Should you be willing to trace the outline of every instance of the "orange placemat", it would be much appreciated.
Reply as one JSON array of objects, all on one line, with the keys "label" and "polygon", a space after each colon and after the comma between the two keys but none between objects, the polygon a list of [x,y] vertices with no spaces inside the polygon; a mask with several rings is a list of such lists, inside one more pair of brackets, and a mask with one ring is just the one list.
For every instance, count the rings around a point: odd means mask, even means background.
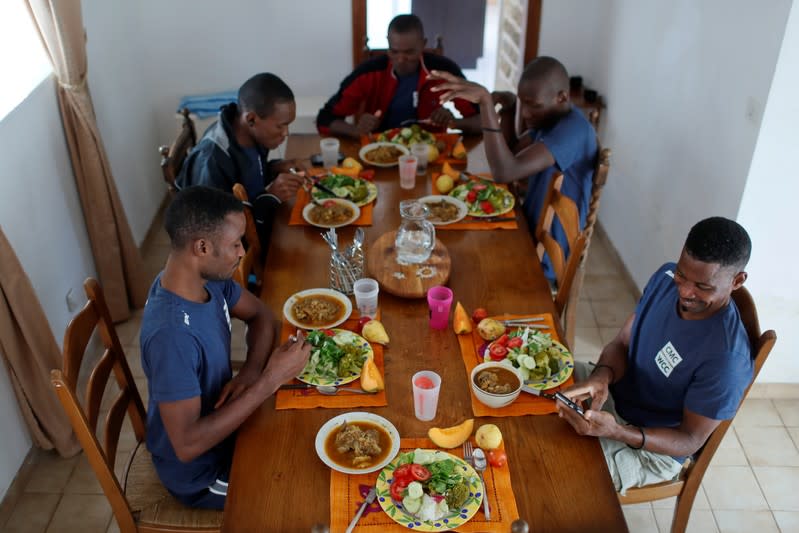
[{"label": "orange placemat", "polygon": [[[388,405],[385,389],[375,394],[362,394],[344,391],[332,396],[321,394],[314,389],[286,389],[277,391],[275,409],[279,410],[288,409],[308,409],[320,407],[327,408],[376,407]],[[375,343],[370,343],[374,353],[374,361],[381,374],[385,377],[383,346]],[[338,327],[352,331],[356,331],[357,323],[360,317],[357,312],[353,312],[350,318]],[[281,342],[285,342],[291,334],[295,332],[296,328],[284,319],[281,332]],[[360,378],[344,386],[351,388],[360,388]],[[292,383],[301,383],[296,378]]]},{"label": "orange placemat", "polygon": [[[451,156],[452,151],[459,140],[462,136],[458,134],[446,133],[434,133],[437,141],[442,141],[445,145],[445,149],[440,151],[439,156],[435,161],[429,162],[429,164],[442,165],[446,162],[450,164],[454,164],[458,165],[467,163],[467,158],[459,159]],[[373,133],[373,134],[361,136],[361,145],[364,146],[373,142],[377,142],[377,139],[380,133]]]},{"label": "orange placemat", "polygon": [[[475,416],[490,416],[499,417],[548,414],[558,412],[552,400],[535,396],[527,393],[522,392],[516,401],[507,406],[498,409],[489,407],[479,401],[470,389],[472,409]],[[479,354],[479,348],[486,342],[479,335],[475,329],[472,333],[458,336],[461,353],[466,369],[467,375],[471,375],[472,369],[484,360]],[[544,317],[544,322],[551,328],[546,332],[551,334],[553,339],[559,340],[551,313],[535,315],[505,315],[494,317],[498,320],[505,320],[517,318]],[[572,375],[561,385],[547,391],[551,393],[571,385],[574,381]]]},{"label": "orange placemat", "polygon": [[[297,193],[297,196],[289,218],[289,226],[295,226],[299,225],[312,226],[304,218],[302,214],[304,208],[310,201],[310,195],[304,188],[300,188]],[[360,207],[360,217],[350,224],[352,225],[359,226],[368,226],[372,225],[373,208],[374,201],[364,206]]]},{"label": "orange placemat", "polygon": [[[510,463],[501,468],[488,467],[484,473],[487,495],[491,512],[491,521],[485,521],[482,505],[470,521],[459,527],[456,531],[471,532],[509,532],[513,521],[519,518],[515,497],[511,486]],[[379,472],[359,475],[349,475],[331,469],[330,498],[332,532],[343,532],[363,502],[369,489],[375,485]],[[395,522],[385,513],[377,500],[365,509],[354,531],[364,533],[373,533],[409,531],[409,529]],[[417,448],[437,449],[428,438],[401,438],[401,452],[408,452]],[[445,452],[462,458],[462,446]]]},{"label": "orange placemat", "polygon": [[[493,221],[478,217],[468,216],[458,222],[450,224],[436,226],[436,230],[483,230],[506,229],[518,229],[518,224],[515,217],[515,209],[505,214],[499,216],[500,220]],[[438,172],[431,173],[431,186],[432,194],[442,194],[436,186],[436,179],[442,174]],[[501,184],[496,184],[497,187],[507,189],[507,185]],[[480,175],[490,179],[491,175]]]}]

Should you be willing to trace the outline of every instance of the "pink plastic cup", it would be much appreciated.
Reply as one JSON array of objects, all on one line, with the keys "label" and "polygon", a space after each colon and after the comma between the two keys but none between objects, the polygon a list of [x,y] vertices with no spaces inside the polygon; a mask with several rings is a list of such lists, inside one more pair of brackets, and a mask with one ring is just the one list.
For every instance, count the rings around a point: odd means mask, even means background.
[{"label": "pink plastic cup", "polygon": [[450,310],[453,298],[453,291],[447,287],[443,286],[434,286],[428,290],[427,297],[430,313],[430,328],[442,330],[446,328],[448,324]]}]

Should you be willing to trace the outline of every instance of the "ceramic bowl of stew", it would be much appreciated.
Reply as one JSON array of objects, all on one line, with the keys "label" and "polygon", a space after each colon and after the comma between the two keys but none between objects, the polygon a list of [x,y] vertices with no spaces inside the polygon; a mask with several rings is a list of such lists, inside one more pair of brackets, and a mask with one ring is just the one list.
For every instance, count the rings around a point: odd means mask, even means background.
[{"label": "ceramic bowl of stew", "polygon": [[523,382],[521,374],[511,365],[500,362],[484,362],[476,366],[472,371],[470,377],[471,390],[480,402],[492,408],[499,408],[509,405],[519,397]]}]

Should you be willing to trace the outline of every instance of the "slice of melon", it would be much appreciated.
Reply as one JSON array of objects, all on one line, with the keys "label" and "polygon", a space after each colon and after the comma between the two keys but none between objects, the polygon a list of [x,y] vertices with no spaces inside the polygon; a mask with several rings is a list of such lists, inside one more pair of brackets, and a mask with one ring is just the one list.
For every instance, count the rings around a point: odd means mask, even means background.
[{"label": "slice of melon", "polygon": [[451,449],[460,446],[471,436],[474,426],[474,419],[468,419],[458,425],[445,428],[431,428],[428,432],[428,436],[433,443],[440,448]]}]

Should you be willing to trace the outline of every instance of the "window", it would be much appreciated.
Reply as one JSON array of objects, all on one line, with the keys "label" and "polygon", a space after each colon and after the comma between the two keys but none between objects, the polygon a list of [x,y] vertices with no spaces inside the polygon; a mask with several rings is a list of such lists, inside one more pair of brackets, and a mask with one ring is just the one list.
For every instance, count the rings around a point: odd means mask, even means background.
[{"label": "window", "polygon": [[0,85],[0,121],[6,116],[30,94],[52,71],[50,63],[27,8],[22,0],[13,0],[0,3],[0,70],[4,73],[3,81]]}]

